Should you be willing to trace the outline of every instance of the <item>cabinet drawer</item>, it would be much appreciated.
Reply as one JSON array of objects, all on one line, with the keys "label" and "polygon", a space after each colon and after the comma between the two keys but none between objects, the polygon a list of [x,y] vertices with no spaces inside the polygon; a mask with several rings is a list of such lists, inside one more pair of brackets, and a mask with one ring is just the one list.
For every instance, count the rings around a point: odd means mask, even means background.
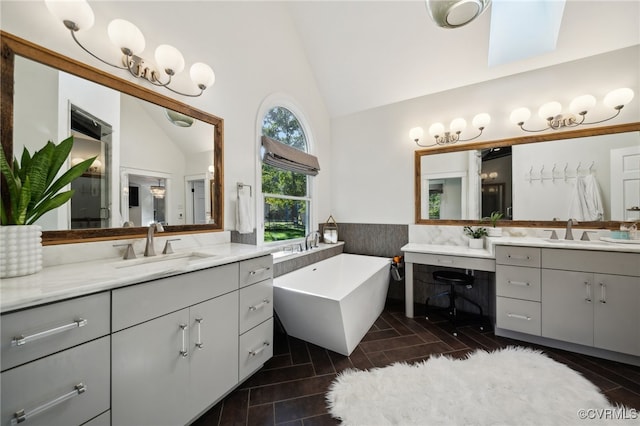
[{"label": "cabinet drawer", "polygon": [[105,292],[80,298],[37,307],[3,315],[1,319],[1,367],[5,370],[96,338],[109,334],[110,330],[110,306],[109,293]]},{"label": "cabinet drawer", "polygon": [[273,316],[273,279],[268,279],[252,285],[245,287],[240,290],[240,310],[239,314],[240,328],[240,334],[245,332]]},{"label": "cabinet drawer", "polygon": [[496,327],[511,330],[539,336],[541,335],[541,306],[539,302],[535,302],[501,297],[497,297],[496,304]]},{"label": "cabinet drawer", "polygon": [[532,247],[502,246],[498,245],[495,250],[496,262],[497,264],[518,266],[535,267],[541,267],[541,249]]},{"label": "cabinet drawer", "polygon": [[239,349],[239,382],[243,380],[260,367],[273,356],[273,319],[271,318],[240,336]]},{"label": "cabinet drawer", "polygon": [[111,426],[111,413],[112,412],[108,411],[95,418],[84,424],[82,425],[85,426]]},{"label": "cabinet drawer", "polygon": [[[110,369],[109,364],[110,342],[109,337],[104,337],[69,349],[2,373],[1,377],[2,401],[2,425],[10,425],[17,412],[24,410],[28,420],[25,424],[32,426],[39,425],[61,425],[65,426],[82,424],[109,410],[110,400]],[[35,414],[40,409],[63,395],[67,398]],[[79,385],[84,385],[84,393],[77,390]]]},{"label": "cabinet drawer", "polygon": [[514,266],[496,265],[496,292],[497,296],[501,296],[540,302],[541,297],[541,270],[537,268],[520,267]]},{"label": "cabinet drawer", "polygon": [[247,260],[240,262],[240,287],[244,287],[273,277],[273,259],[271,255],[269,255]]},{"label": "cabinet drawer", "polygon": [[238,265],[236,263],[161,279],[112,291],[113,317],[112,327],[114,332],[157,317],[161,316],[238,289]]},{"label": "cabinet drawer", "polygon": [[456,268],[489,271],[495,271],[495,260],[491,258],[482,258],[458,256],[411,252],[405,252],[405,262]]},{"label": "cabinet drawer", "polygon": [[640,277],[640,253],[610,252],[602,251],[559,249],[542,249],[542,268],[584,272],[590,272]]}]

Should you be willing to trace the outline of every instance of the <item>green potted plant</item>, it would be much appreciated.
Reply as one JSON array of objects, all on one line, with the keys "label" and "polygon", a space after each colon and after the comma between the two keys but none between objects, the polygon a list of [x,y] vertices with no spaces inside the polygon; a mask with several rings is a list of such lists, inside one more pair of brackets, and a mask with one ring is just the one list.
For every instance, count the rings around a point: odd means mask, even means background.
[{"label": "green potted plant", "polygon": [[488,235],[487,229],[483,227],[476,227],[475,229],[470,226],[464,226],[464,232],[469,238],[469,248],[480,249],[484,248],[484,242],[483,237]]},{"label": "green potted plant", "polygon": [[0,255],[0,277],[6,278],[31,274],[42,269],[41,227],[34,224],[42,215],[65,204],[73,197],[74,190],[63,191],[64,187],[83,174],[91,165],[96,157],[90,158],[74,165],[57,178],[58,173],[67,160],[73,146],[73,137],[69,137],[57,145],[50,141],[41,149],[31,155],[25,147],[19,162],[15,157],[11,166],[3,150],[0,149],[0,170],[3,178],[2,187],[3,196],[0,205],[0,242],[2,249]]},{"label": "green potted plant", "polygon": [[487,229],[489,237],[498,237],[502,236],[502,228],[496,227],[497,221],[503,217],[503,213],[497,211],[493,211],[489,217],[483,219],[491,223],[491,227]]}]

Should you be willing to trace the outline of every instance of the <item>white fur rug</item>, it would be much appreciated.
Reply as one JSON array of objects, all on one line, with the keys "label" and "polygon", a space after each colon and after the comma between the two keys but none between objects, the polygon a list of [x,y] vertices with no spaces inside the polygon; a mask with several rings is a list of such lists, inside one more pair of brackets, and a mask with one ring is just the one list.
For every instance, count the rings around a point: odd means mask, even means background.
[{"label": "white fur rug", "polygon": [[[510,347],[494,352],[476,351],[463,360],[440,356],[415,364],[397,363],[387,367],[363,371],[348,370],[339,375],[332,384],[326,397],[330,413],[345,425],[549,425],[609,424],[600,417],[591,422],[580,418],[579,409],[615,409],[592,383],[566,366],[551,359],[540,352],[524,348]],[[631,424],[637,424],[638,420],[632,420]],[[588,416],[596,417],[597,413]]]}]

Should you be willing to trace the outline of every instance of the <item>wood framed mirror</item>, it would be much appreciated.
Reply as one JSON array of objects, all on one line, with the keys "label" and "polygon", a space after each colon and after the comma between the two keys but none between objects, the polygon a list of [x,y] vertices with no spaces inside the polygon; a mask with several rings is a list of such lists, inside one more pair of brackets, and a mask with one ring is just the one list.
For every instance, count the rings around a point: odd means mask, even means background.
[{"label": "wood framed mirror", "polygon": [[[188,119],[194,119],[198,126],[206,126],[206,139],[212,156],[199,166],[198,176],[202,178],[203,191],[209,199],[202,203],[208,211],[205,219],[190,222],[182,217],[186,214],[184,204],[188,171],[173,176],[175,187],[180,189],[173,198],[168,198],[164,204],[179,206],[173,214],[176,219],[169,221],[165,228],[167,235],[203,232],[220,231],[224,229],[224,173],[223,169],[224,125],[223,119],[157,93],[142,86],[119,78],[105,72],[69,58],[0,30],[1,48],[1,86],[0,95],[2,106],[0,121],[2,148],[9,159],[22,149],[14,147],[14,125],[16,121],[23,122],[23,118],[17,116],[14,106],[16,63],[25,60],[48,67],[58,72],[107,88],[131,102],[141,100],[146,104],[139,108],[162,111],[171,120],[177,114]],[[123,211],[133,206],[128,201],[128,188],[122,189],[120,178],[123,167],[118,167],[112,171],[117,185],[113,197],[122,213],[106,227],[90,227],[75,230],[71,227],[43,228],[43,245],[143,237],[147,232],[143,222],[130,227],[123,227],[124,222],[130,222],[128,212]],[[153,171],[150,175],[165,185],[169,180],[157,179],[165,173]],[[148,149],[146,155],[153,156],[154,149]],[[47,140],[37,141],[41,147]],[[157,132],[155,127],[149,131]],[[70,103],[70,110],[75,107]]]},{"label": "wood framed mirror", "polygon": [[[595,175],[601,182],[605,207],[602,220],[579,220],[579,228],[618,229],[622,221],[640,221],[640,211],[634,211],[640,204],[640,171],[634,172],[639,175],[631,179],[612,177],[618,167],[610,162],[619,156],[614,151],[633,152],[630,162],[640,164],[640,121],[624,124],[571,130],[539,135],[535,134],[519,137],[472,144],[453,145],[414,151],[415,223],[433,225],[478,225],[491,213],[482,208],[482,190],[500,190],[498,199],[488,196],[485,201],[489,210],[502,206],[505,219],[498,222],[498,226],[521,227],[564,227],[569,217],[569,209],[564,205],[578,178],[587,174]],[[468,193],[462,194],[463,202],[459,201],[460,195],[452,189],[459,211],[453,212],[453,217],[437,219],[442,190],[431,185],[439,176],[462,175],[467,182]],[[499,172],[483,169],[482,159],[489,153],[500,150],[518,153],[519,159],[508,157],[509,170]],[[538,207],[545,204],[554,205],[554,209],[542,211]],[[599,146],[597,151],[589,152],[591,146]],[[503,174],[507,177],[501,181],[498,177]],[[533,190],[525,192],[526,187]]]}]

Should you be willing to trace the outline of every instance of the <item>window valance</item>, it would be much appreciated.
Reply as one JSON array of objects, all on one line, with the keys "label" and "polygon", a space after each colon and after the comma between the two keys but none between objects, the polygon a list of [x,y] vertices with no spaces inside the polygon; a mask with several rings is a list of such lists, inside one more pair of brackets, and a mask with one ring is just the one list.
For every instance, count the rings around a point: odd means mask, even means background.
[{"label": "window valance", "polygon": [[317,175],[320,169],[317,157],[282,143],[266,136],[262,136],[262,161],[266,164],[285,170],[301,173],[313,176]]}]

